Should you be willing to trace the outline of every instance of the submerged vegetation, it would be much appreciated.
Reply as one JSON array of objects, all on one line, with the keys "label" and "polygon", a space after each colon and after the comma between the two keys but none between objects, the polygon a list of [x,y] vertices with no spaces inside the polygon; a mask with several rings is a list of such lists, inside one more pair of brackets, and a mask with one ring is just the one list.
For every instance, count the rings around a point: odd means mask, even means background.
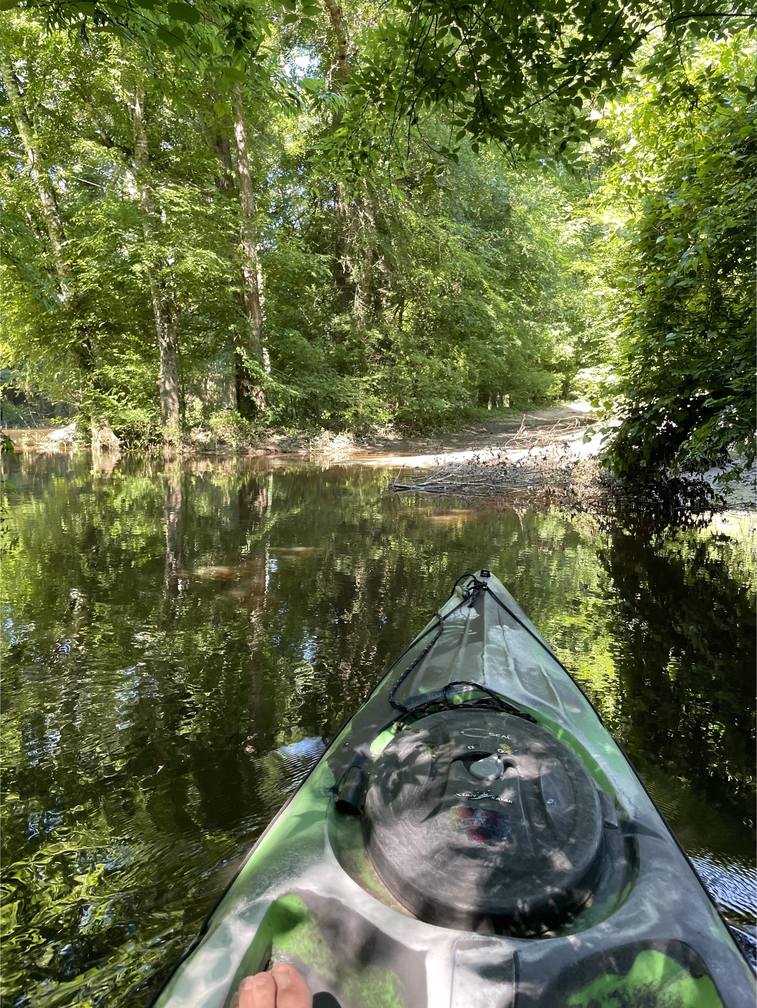
[{"label": "submerged vegetation", "polygon": [[470,4],[310,0],[45,3],[4,2],[0,36],[0,216],[0,372],[6,424],[36,395],[108,444],[113,434],[125,445],[163,444],[174,450],[208,436],[244,445],[266,428],[347,430],[428,429],[485,411],[585,395],[604,405],[615,421],[606,460],[628,482],[753,457],[752,343],[755,317],[751,273],[757,158],[754,71],[757,37],[739,1],[720,13],[710,5],[648,2],[597,6],[585,0]]}]

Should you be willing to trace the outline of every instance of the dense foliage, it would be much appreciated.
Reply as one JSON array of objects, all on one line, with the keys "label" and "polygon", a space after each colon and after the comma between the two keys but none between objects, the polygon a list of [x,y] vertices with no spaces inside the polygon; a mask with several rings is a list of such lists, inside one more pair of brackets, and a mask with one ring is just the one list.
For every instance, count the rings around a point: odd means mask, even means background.
[{"label": "dense foliage", "polygon": [[675,467],[696,470],[727,461],[731,451],[750,461],[754,459],[755,402],[754,385],[755,344],[754,225],[757,202],[757,104],[754,87],[757,48],[754,39],[741,35],[727,42],[701,44],[692,59],[670,71],[665,89],[649,82],[618,108],[612,132],[625,155],[610,171],[604,187],[619,209],[623,224],[615,254],[622,361],[618,413],[622,421],[611,448],[615,470],[628,478],[644,479],[648,473]]},{"label": "dense foliage", "polygon": [[[334,113],[322,95],[323,79],[299,76],[291,66],[290,96],[264,104],[249,87],[246,116],[257,145],[251,174],[256,192],[259,268],[265,279],[265,342],[271,372],[259,376],[267,390],[266,422],[361,427],[389,422],[414,425],[438,421],[471,404],[501,401],[527,402],[557,394],[565,378],[561,344],[576,322],[562,294],[574,283],[562,249],[574,239],[561,211],[567,179],[556,176],[535,179],[507,168],[497,152],[446,160],[417,143],[402,157],[403,178],[373,165],[358,192],[350,192],[331,151],[318,147]],[[156,272],[165,278],[178,313],[178,359],[185,415],[190,424],[232,424],[234,351],[242,342],[245,320],[238,243],[238,208],[229,147],[234,122],[228,95],[169,56],[165,65],[135,62],[134,50],[108,36],[47,35],[20,18],[6,34],[6,46],[24,61],[24,103],[33,119],[38,152],[53,179],[57,214],[65,237],[61,256],[69,292],[57,298],[50,248],[30,212],[36,197],[18,151],[11,109],[6,104],[4,214],[9,237],[3,270],[3,338],[11,359],[30,384],[127,434],[158,415],[154,387],[159,364],[149,277]],[[134,147],[133,98],[137,86],[144,92],[149,163],[139,167]],[[145,233],[139,175],[147,176],[158,214]]]},{"label": "dense foliage", "polygon": [[172,444],[201,429],[234,441],[268,425],[361,430],[390,425],[412,428],[443,424],[485,408],[517,407],[585,392],[614,370],[622,420],[610,460],[624,477],[677,464],[705,465],[743,447],[749,424],[751,215],[755,207],[752,42],[738,2],[722,16],[699,5],[543,3],[479,8],[442,2],[374,7],[362,2],[181,3],[7,3],[0,34],[0,211],[5,238],[0,259],[0,348],[4,385],[70,405],[94,429],[109,424],[126,443],[162,438]]}]

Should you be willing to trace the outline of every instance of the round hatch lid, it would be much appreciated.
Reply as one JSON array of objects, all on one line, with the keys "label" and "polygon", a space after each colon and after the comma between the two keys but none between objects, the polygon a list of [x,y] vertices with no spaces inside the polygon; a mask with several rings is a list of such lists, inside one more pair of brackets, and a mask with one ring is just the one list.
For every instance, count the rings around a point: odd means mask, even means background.
[{"label": "round hatch lid", "polygon": [[366,799],[364,820],[369,854],[378,873],[395,897],[418,918],[434,923],[474,930],[495,928],[529,933],[553,927],[579,909],[589,899],[601,857],[603,822],[597,790],[577,757],[547,730],[521,717],[486,710],[463,708],[443,711],[424,717],[396,735],[375,762]]}]

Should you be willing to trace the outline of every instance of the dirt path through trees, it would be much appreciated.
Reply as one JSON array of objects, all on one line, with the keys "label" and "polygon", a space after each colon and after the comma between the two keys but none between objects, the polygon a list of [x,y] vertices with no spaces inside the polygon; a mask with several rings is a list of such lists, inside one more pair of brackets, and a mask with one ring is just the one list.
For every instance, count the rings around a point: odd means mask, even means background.
[{"label": "dirt path through trees", "polygon": [[484,452],[506,451],[517,455],[547,445],[582,443],[585,429],[595,418],[588,404],[584,402],[562,404],[477,422],[470,422],[458,430],[415,437],[375,437],[345,454],[340,460],[369,465],[417,468],[432,468],[444,462],[462,461]]}]

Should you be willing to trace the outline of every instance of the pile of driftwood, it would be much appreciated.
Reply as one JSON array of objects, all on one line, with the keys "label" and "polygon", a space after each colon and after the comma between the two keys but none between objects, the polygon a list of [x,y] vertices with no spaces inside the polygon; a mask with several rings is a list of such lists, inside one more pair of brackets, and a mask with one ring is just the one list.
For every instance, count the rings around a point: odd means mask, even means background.
[{"label": "pile of driftwood", "polygon": [[[621,484],[600,466],[597,456],[598,438],[587,445],[580,436],[581,424],[561,422],[549,430],[529,431],[522,426],[503,446],[444,463],[414,480],[394,481],[394,491],[453,496],[467,499],[498,500],[516,509],[537,504],[557,505],[575,513],[589,514],[616,527],[643,528],[648,532],[673,527],[696,527],[707,524],[712,514],[726,507],[726,500],[703,475],[682,474],[662,476],[653,482]],[[524,449],[519,446],[525,442],[531,446]]]},{"label": "pile of driftwood", "polygon": [[523,493],[549,500],[563,500],[586,488],[597,476],[597,463],[581,451],[582,443],[579,435],[585,424],[578,419],[559,422],[548,429],[529,430],[524,423],[502,445],[444,463],[415,480],[395,481],[392,486],[397,491],[475,497],[496,497]]}]

